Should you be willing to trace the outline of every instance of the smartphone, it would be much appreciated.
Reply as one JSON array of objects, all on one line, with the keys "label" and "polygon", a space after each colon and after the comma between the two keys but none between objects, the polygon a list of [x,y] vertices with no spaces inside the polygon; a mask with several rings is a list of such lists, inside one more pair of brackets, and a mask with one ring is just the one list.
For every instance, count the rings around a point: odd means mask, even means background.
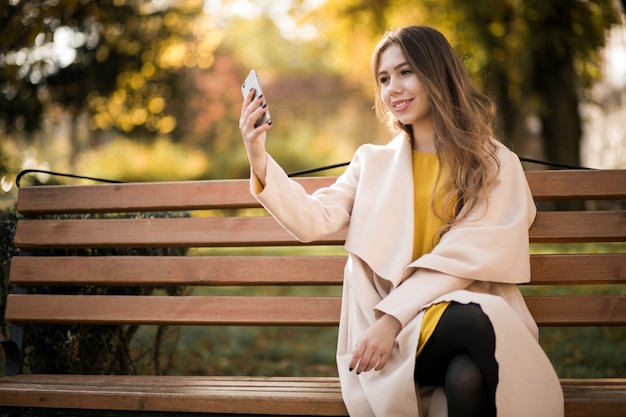
[{"label": "smartphone", "polygon": [[[252,69],[242,85],[242,92],[244,99],[252,88],[255,90],[255,96],[257,97],[263,93],[256,71]],[[258,120],[255,122],[254,126],[257,127],[270,120],[270,113],[268,109],[264,114],[260,116]]]}]

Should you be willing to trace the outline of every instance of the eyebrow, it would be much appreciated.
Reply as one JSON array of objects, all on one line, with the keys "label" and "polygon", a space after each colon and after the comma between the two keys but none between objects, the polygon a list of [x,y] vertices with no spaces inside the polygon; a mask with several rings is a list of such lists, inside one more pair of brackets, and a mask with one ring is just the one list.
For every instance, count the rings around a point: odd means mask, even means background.
[{"label": "eyebrow", "polygon": [[[403,62],[397,65],[393,68],[393,70],[397,70],[404,66],[411,65],[406,61]],[[388,72],[386,71],[380,71],[379,70],[378,75],[386,74]]]}]

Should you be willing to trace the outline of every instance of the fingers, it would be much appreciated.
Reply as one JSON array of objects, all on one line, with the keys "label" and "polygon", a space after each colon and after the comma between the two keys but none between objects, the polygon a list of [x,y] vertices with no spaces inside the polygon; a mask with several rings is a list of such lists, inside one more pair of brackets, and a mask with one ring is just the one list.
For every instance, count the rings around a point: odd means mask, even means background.
[{"label": "fingers", "polygon": [[[244,137],[256,136],[257,134],[268,130],[272,123],[271,119],[265,123],[255,126],[255,122],[265,113],[268,111],[267,104],[264,100],[263,94],[255,97],[256,91],[252,88],[246,96],[242,105],[242,110],[239,125],[241,131]],[[255,129],[259,129],[261,130],[255,133]]]},{"label": "fingers", "polygon": [[262,95],[255,97],[255,90],[251,89],[245,97],[242,109],[242,113],[239,122],[239,128],[247,150],[250,156],[259,155],[264,153],[265,133],[271,126],[271,120],[256,127],[255,123],[267,110],[267,106]]},{"label": "fingers", "polygon": [[350,364],[350,371],[355,371],[358,375],[362,372],[367,372],[373,370],[382,370],[388,361],[391,352],[389,352],[385,349],[382,350],[374,345],[363,341],[358,344],[352,357]]},{"label": "fingers", "polygon": [[362,338],[357,344],[349,365],[351,371],[356,371],[357,373],[366,372],[374,369],[378,371],[382,370],[386,365],[391,355],[395,345],[396,338],[402,328],[401,324],[395,317],[385,314],[367,329]]},{"label": "fingers", "polygon": [[357,374],[363,372],[367,372],[373,370],[378,364],[380,362],[381,356],[375,352],[371,352],[371,353],[364,356],[359,364],[356,369]]},{"label": "fingers", "polygon": [[386,354],[388,355],[382,355],[380,358],[378,363],[377,364],[374,369],[377,371],[379,371],[383,369],[386,365],[390,357],[390,354]]},{"label": "fingers", "polygon": [[255,90],[254,89],[250,89],[247,94],[244,98],[244,100],[242,104],[242,108],[241,112],[243,116],[243,114],[251,102],[254,96],[255,92]]},{"label": "fingers", "polygon": [[365,350],[364,344],[363,343],[359,343],[356,348],[349,365],[351,371],[356,370],[358,374],[359,373],[361,372],[357,369],[358,364],[359,366],[361,361]]},{"label": "fingers", "polygon": [[243,140],[250,166],[262,185],[264,186],[266,171],[267,159],[267,155],[265,147],[266,135],[267,130],[271,128],[271,121],[264,123],[257,127],[254,126],[256,121],[267,111],[267,106],[262,95],[255,97],[256,92],[252,88],[244,99],[241,116],[239,122],[239,127]]}]

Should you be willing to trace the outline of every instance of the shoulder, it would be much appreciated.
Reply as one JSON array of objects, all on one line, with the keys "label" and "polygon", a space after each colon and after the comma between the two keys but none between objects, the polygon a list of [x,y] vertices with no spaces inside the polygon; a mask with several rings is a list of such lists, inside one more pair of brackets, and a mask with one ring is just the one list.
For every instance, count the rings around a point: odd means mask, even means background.
[{"label": "shoulder", "polygon": [[501,163],[510,163],[512,160],[519,159],[515,153],[502,143],[494,139],[494,142],[497,148],[496,153],[498,158]]},{"label": "shoulder", "polygon": [[500,173],[504,172],[504,173],[512,171],[515,172],[522,172],[523,168],[520,160],[518,155],[511,150],[506,146],[500,142],[495,141],[496,147],[496,156],[499,166]]},{"label": "shoulder", "polygon": [[350,177],[352,182],[366,182],[369,184],[387,182],[394,180],[410,171],[411,165],[411,146],[407,139],[401,136],[397,136],[388,143],[383,145],[375,144],[365,144],[360,146],[355,153],[353,158],[348,168],[342,176]]},{"label": "shoulder", "polygon": [[496,154],[499,166],[496,180],[496,184],[500,184],[501,186],[514,188],[517,187],[528,188],[525,172],[520,159],[518,155],[504,145],[498,142],[497,144],[498,148]]},{"label": "shoulder", "polygon": [[358,148],[355,154],[356,157],[366,157],[385,155],[392,155],[399,152],[403,152],[410,148],[410,143],[408,139],[405,135],[401,134],[394,137],[392,140],[385,144],[374,144],[370,143],[362,145]]}]

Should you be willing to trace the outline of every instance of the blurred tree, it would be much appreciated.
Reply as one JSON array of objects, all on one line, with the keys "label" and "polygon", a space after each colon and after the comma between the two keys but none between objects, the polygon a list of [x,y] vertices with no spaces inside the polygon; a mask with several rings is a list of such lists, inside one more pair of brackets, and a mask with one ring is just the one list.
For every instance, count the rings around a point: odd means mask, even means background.
[{"label": "blurred tree", "polygon": [[525,141],[530,133],[527,125],[529,118],[536,118],[543,142],[543,155],[550,161],[578,165],[580,161],[581,117],[579,113],[580,102],[592,80],[600,76],[599,51],[604,44],[607,30],[613,24],[618,22],[619,6],[614,0],[575,1],[565,2],[555,0],[491,1],[469,6],[461,0],[453,0],[454,6],[465,13],[465,23],[473,26],[470,33],[474,33],[487,52],[488,59],[483,65],[487,88],[499,95],[498,104],[502,110],[504,134],[518,152],[525,153]]},{"label": "blurred tree", "polygon": [[[209,68],[213,63],[213,51],[220,44],[221,34],[211,23],[210,16],[203,13],[203,0],[167,0],[146,2],[141,0],[104,0],[93,2],[70,0],[11,0],[0,5],[0,121],[5,131],[19,131],[32,132],[40,127],[44,109],[59,105],[75,119],[84,112],[89,113],[89,126],[91,130],[117,129],[123,132],[146,132],[150,134],[168,134],[176,128],[177,121],[166,109],[167,100],[176,93],[171,87],[181,68]],[[75,153],[79,151],[77,136],[73,131],[73,149]]]},{"label": "blurred tree", "polygon": [[[436,27],[443,32],[466,62],[468,68],[494,97],[500,108],[501,136],[520,154],[532,153],[527,140],[534,129],[529,128],[529,120],[536,120],[535,129],[539,129],[542,141],[541,155],[555,162],[578,164],[581,121],[578,110],[583,91],[592,79],[599,76],[598,51],[604,44],[606,30],[619,19],[619,4],[613,0],[579,0],[566,2],[559,0],[488,0],[478,3],[461,0],[423,0],[419,2],[400,0],[384,2],[377,0],[339,0],[326,3],[305,19],[320,29],[320,39],[325,39],[331,61],[339,70],[365,81],[363,67],[367,63],[375,42],[387,27],[396,27],[411,24],[428,24]],[[366,82],[369,87],[372,81],[368,78]]]},{"label": "blurred tree", "polygon": [[[240,106],[239,84],[251,66],[261,72],[276,123],[271,144],[298,168],[308,167],[326,155],[334,160],[345,157],[356,144],[380,139],[371,110],[372,80],[367,68],[372,48],[387,27],[424,23],[438,27],[446,34],[476,78],[494,95],[500,107],[502,137],[521,154],[546,157],[557,162],[577,163],[580,126],[578,107],[582,89],[597,74],[596,51],[604,42],[604,31],[617,17],[617,9],[611,0],[566,1],[552,0],[487,0],[479,4],[457,0],[325,1],[314,0],[260,1],[248,3],[256,12],[256,19],[226,19],[214,10],[241,10],[242,3],[232,0],[210,1],[218,6],[206,14],[204,0],[103,0],[91,2],[72,0],[11,0],[0,3],[0,130],[27,133],[40,128],[43,111],[60,108],[73,119],[72,148],[74,155],[97,143],[101,132],[116,131],[126,137],[151,139],[165,135],[174,142],[195,146],[207,153],[206,176],[244,176],[245,156],[241,153],[237,123]],[[529,120],[540,126],[543,144],[538,151],[528,148]],[[87,119],[91,134],[75,131],[78,119]],[[351,144],[336,152],[338,136]],[[108,162],[103,172],[112,172]]]},{"label": "blurred tree", "polygon": [[238,122],[242,104],[241,83],[251,68],[255,68],[259,74],[274,122],[268,141],[268,148],[289,172],[349,160],[358,144],[379,140],[383,129],[373,115],[371,95],[364,92],[359,84],[338,74],[325,61],[326,51],[314,42],[298,39],[283,32],[268,16],[260,15],[254,18],[233,17],[228,23],[222,44],[215,52],[215,64],[208,70],[193,69],[173,87],[184,93],[170,100],[168,104],[180,122],[175,132],[190,146],[201,145],[209,160],[207,178],[243,178],[249,176],[249,168],[238,128]]}]

